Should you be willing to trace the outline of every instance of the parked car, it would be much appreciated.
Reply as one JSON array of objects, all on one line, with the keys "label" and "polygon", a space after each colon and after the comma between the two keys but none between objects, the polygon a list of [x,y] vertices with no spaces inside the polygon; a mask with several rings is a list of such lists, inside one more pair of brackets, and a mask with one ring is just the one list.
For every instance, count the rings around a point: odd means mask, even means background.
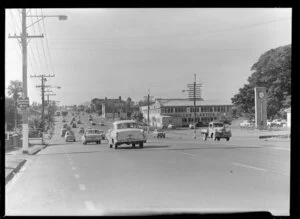
[{"label": "parked car", "polygon": [[229,141],[232,135],[231,133],[231,129],[230,131],[223,122],[210,122],[208,127],[207,129],[203,129],[202,128],[201,133],[203,136],[203,140],[205,140],[206,142],[207,138],[210,138],[216,140],[214,141],[218,140],[218,142],[221,138],[225,138],[228,142]]},{"label": "parked car", "polygon": [[102,122],[99,123],[100,126],[104,126],[104,123]]},{"label": "parked car", "polygon": [[191,123],[190,125],[189,123],[189,128],[191,129],[195,129],[195,125]]},{"label": "parked car", "polygon": [[61,132],[60,136],[63,137],[64,137],[67,130],[66,128],[62,128],[61,131]]},{"label": "parked car", "polygon": [[140,128],[138,123],[136,121],[132,120],[121,120],[113,123],[113,125],[112,129],[109,129],[106,135],[110,148],[114,147],[116,150],[120,145],[124,144],[129,145],[131,144],[133,148],[138,143],[140,148],[143,148],[144,144],[147,140],[147,136],[144,130]]},{"label": "parked car", "polygon": [[103,130],[99,129],[99,131],[101,135],[102,138],[100,139],[105,140],[106,138],[106,136]]},{"label": "parked car", "polygon": [[96,125],[96,122],[92,121],[91,120],[91,125]]},{"label": "parked car", "polygon": [[79,134],[83,134],[84,132],[84,127],[79,127],[78,132]]},{"label": "parked car", "polygon": [[67,121],[65,120],[64,118],[62,121],[63,123]]},{"label": "parked car", "polygon": [[82,136],[82,142],[85,146],[87,143],[94,142],[97,144],[101,144],[102,135],[101,134],[99,130],[98,129],[88,128],[88,130],[87,128]]},{"label": "parked car", "polygon": [[161,129],[155,129],[153,133],[153,137],[161,138],[165,138],[165,132]]},{"label": "parked car", "polygon": [[91,118],[89,118],[89,121],[93,121],[93,119]]},{"label": "parked car", "polygon": [[176,126],[172,124],[169,124],[168,127],[168,129],[176,129]]},{"label": "parked car", "polygon": [[72,128],[77,128],[76,123],[73,123],[72,126]]},{"label": "parked car", "polygon": [[82,124],[82,122],[83,121],[79,120],[78,119],[77,124]]},{"label": "parked car", "polygon": [[69,130],[67,132],[66,130],[65,137],[65,141],[67,142],[71,141],[75,142],[76,141],[75,137],[74,132],[73,132]]},{"label": "parked car", "polygon": [[242,128],[247,127],[254,127],[255,124],[254,121],[249,120],[245,120],[241,123],[240,124],[241,129]]}]

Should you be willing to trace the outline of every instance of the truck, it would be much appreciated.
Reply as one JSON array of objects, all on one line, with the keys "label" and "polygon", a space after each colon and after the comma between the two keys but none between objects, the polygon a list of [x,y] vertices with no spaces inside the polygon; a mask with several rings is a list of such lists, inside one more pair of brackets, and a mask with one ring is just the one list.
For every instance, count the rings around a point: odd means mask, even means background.
[{"label": "truck", "polygon": [[201,133],[203,136],[203,140],[206,141],[208,137],[209,138],[214,139],[214,141],[218,140],[219,142],[221,138],[225,138],[228,142],[229,141],[232,135],[231,132],[232,131],[228,129],[223,122],[210,122],[207,128],[205,129],[201,129]]}]

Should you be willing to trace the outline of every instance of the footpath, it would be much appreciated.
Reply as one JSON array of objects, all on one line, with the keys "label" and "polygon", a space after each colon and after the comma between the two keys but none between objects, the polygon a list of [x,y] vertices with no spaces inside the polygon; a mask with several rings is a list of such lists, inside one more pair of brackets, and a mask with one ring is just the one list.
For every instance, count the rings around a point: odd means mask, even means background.
[{"label": "footpath", "polygon": [[43,145],[37,145],[29,146],[27,154],[23,153],[23,149],[19,147],[10,149],[5,151],[5,184],[7,184],[14,176],[23,166],[26,162],[28,160],[34,155],[36,154],[47,146],[47,144]]}]

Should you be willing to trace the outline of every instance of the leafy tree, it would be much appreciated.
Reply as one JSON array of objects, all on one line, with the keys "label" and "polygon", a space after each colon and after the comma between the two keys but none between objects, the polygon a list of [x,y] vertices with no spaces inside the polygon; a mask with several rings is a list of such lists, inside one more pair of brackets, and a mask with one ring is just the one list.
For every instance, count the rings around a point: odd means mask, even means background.
[{"label": "leafy tree", "polygon": [[10,81],[10,83],[7,89],[8,89],[8,95],[13,97],[14,103],[14,107],[15,117],[14,115],[15,121],[15,129],[17,126],[17,100],[21,95],[21,94],[23,91],[23,85],[21,81],[15,80],[14,81]]},{"label": "leafy tree", "polygon": [[144,118],[144,117],[142,113],[143,112],[137,111],[133,112],[133,113],[131,117],[133,119],[137,121],[142,122]]},{"label": "leafy tree", "polygon": [[291,45],[287,45],[270,50],[261,55],[258,61],[253,65],[251,69],[253,72],[251,76],[247,79],[248,83],[244,85],[244,87],[239,89],[239,93],[232,98],[232,102],[234,103],[241,114],[247,117],[254,117],[255,110],[254,95],[254,87],[267,87],[267,97],[268,101],[267,112],[269,118],[273,118],[279,115],[282,109],[290,107],[291,103]]}]

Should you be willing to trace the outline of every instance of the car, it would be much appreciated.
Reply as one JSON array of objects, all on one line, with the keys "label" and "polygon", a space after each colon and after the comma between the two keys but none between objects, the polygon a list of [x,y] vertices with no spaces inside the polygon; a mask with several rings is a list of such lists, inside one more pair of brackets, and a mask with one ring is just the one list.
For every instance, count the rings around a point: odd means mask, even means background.
[{"label": "car", "polygon": [[102,140],[105,140],[106,139],[106,135],[105,135],[104,131],[99,129],[100,135],[101,133]]},{"label": "car", "polygon": [[65,134],[65,141],[67,142],[71,141],[75,142],[76,141],[75,137],[74,132],[73,132],[69,130],[67,130]]},{"label": "car", "polygon": [[134,120],[121,120],[119,121],[114,122],[112,128],[107,131],[106,137],[108,141],[108,144],[110,148],[114,147],[116,150],[119,146],[124,144],[129,145],[131,144],[133,148],[137,143],[141,149],[143,147],[147,140],[147,136],[145,131],[139,127],[139,124]]},{"label": "car", "polygon": [[83,121],[79,120],[78,119],[77,124],[82,124],[82,122]]},{"label": "car", "polygon": [[191,123],[190,125],[189,123],[189,128],[191,129],[195,129],[195,125]]},{"label": "car", "polygon": [[77,128],[76,123],[73,123],[72,126],[72,128]]},{"label": "car", "polygon": [[89,118],[89,121],[93,121],[93,118]]},{"label": "car", "polygon": [[104,123],[102,122],[99,123],[100,126],[104,126]]},{"label": "car", "polygon": [[232,135],[231,133],[231,129],[230,131],[223,122],[210,122],[208,127],[206,129],[202,129],[201,132],[201,133],[203,136],[203,140],[206,141],[208,137],[209,138],[216,140],[214,141],[218,140],[218,142],[221,138],[225,138],[228,142],[229,141]]},{"label": "car", "polygon": [[161,138],[165,138],[165,132],[161,129],[155,129],[153,132],[153,137]]},{"label": "car", "polygon": [[240,127],[243,128],[250,127],[254,127],[255,123],[253,121],[249,120],[244,120],[241,124],[240,122]]},{"label": "car", "polygon": [[65,120],[64,118],[62,121],[63,123],[67,121]]},{"label": "car", "polygon": [[79,127],[78,132],[79,134],[83,134],[84,132],[84,127]]},{"label": "car", "polygon": [[91,125],[96,125],[96,122],[92,121],[91,120]]},{"label": "car", "polygon": [[63,137],[64,137],[67,130],[66,128],[62,128],[61,131],[61,132],[60,136]]},{"label": "car", "polygon": [[88,128],[88,130],[87,128],[82,136],[82,142],[85,146],[87,143],[94,142],[97,144],[101,144],[102,135],[101,134],[99,130],[97,129],[92,128]]},{"label": "car", "polygon": [[169,124],[167,128],[170,129],[176,129],[176,126],[172,124]]}]

